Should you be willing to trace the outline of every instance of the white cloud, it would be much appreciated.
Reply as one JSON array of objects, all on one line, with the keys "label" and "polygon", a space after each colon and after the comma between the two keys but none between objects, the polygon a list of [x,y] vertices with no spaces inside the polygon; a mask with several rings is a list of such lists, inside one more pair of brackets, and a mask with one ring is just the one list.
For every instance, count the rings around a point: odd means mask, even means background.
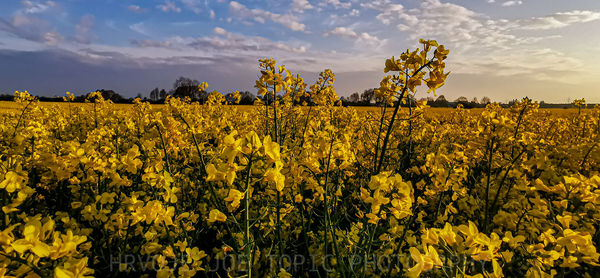
[{"label": "white cloud", "polygon": [[377,37],[365,32],[363,32],[358,35],[358,39],[356,40],[358,44],[364,44],[377,47],[381,46],[386,43],[386,39],[380,39]]},{"label": "white cloud", "polygon": [[38,2],[34,1],[24,0],[25,1],[21,1],[23,8],[22,12],[26,14],[33,14],[45,12],[51,8],[56,6],[56,4],[54,1],[50,1]]},{"label": "white cloud", "polygon": [[55,45],[62,41],[62,35],[54,29],[50,23],[35,16],[30,14],[30,15],[18,13],[9,20],[7,20],[0,18],[0,30],[19,38],[34,42],[50,45]]},{"label": "white cloud", "polygon": [[140,22],[136,23],[129,26],[129,29],[137,33],[148,36],[150,35],[145,24],[146,23]]},{"label": "white cloud", "polygon": [[306,0],[293,0],[291,8],[292,8],[292,11],[302,13],[306,10],[313,9],[314,7]]},{"label": "white cloud", "polygon": [[[586,11],[578,11],[562,12],[540,17],[512,20],[491,18],[487,15],[478,13],[463,6],[439,0],[423,0],[417,8],[407,9],[388,0],[374,0],[360,5],[380,12],[376,17],[382,24],[394,24],[398,30],[407,33],[409,41],[415,41],[420,38],[436,39],[451,49],[451,54],[448,63],[449,70],[460,73],[506,76],[525,75],[534,80],[543,80],[552,79],[556,82],[579,82],[579,76],[584,76],[589,69],[579,60],[557,51],[540,51],[539,46],[541,41],[561,38],[557,35],[531,35],[523,34],[523,30],[550,30],[578,23],[600,20],[600,12]],[[338,35],[349,37],[354,35],[347,30],[337,30]]]},{"label": "white cloud", "polygon": [[547,48],[541,49],[524,49],[520,51],[508,51],[502,52],[502,56],[498,55],[492,55],[486,59],[465,61],[458,61],[458,59],[454,59],[453,63],[459,65],[462,73],[502,76],[525,76],[534,80],[543,80],[569,84],[578,83],[584,71],[585,64],[581,61],[568,56],[565,53]]},{"label": "white cloud", "polygon": [[489,37],[499,33],[495,29],[496,25],[488,21],[482,16],[468,9],[458,5],[450,3],[443,3],[438,0],[426,0],[421,3],[420,9],[406,10],[397,4],[391,4],[387,7],[382,9],[382,11],[377,17],[382,23],[387,24],[396,23],[399,30],[409,32],[413,40],[423,37],[432,38],[441,38],[455,42],[468,42],[479,39],[497,39]]},{"label": "white cloud", "polygon": [[200,7],[201,4],[199,0],[181,0],[182,3],[189,9],[196,14],[200,14],[202,11],[202,9]]},{"label": "white cloud", "polygon": [[288,14],[285,15],[274,13],[260,9],[250,9],[240,3],[235,1],[231,1],[229,5],[230,12],[234,14],[243,19],[253,20],[260,23],[264,23],[266,18],[274,22],[281,24],[290,29],[294,31],[305,31],[306,25],[299,22],[299,20],[296,16]]},{"label": "white cloud", "polygon": [[352,10],[349,15],[352,16],[358,16],[360,15],[360,11],[356,9],[352,9]]},{"label": "white cloud", "polygon": [[360,6],[365,8],[383,11],[385,9],[391,4],[390,0],[374,0],[370,1],[365,1],[365,2],[360,4]]},{"label": "white cloud", "polygon": [[74,40],[79,43],[85,44],[89,44],[91,41],[95,36],[91,33],[91,29],[93,28],[94,24],[94,16],[90,15],[84,15],[80,20],[80,22],[76,25],[75,26],[75,33]]},{"label": "white cloud", "polygon": [[331,13],[323,22],[324,24],[330,27],[342,24],[343,18],[337,15],[338,14]]},{"label": "white cloud", "polygon": [[162,48],[176,50],[182,53],[201,50],[201,51],[223,53],[227,52],[236,53],[239,55],[253,53],[253,55],[260,53],[266,53],[275,52],[300,54],[305,53],[307,49],[307,45],[292,45],[282,42],[277,42],[258,36],[247,36],[230,32],[220,27],[215,27],[212,32],[217,36],[189,37],[174,36],[163,41],[147,40],[129,40],[134,45],[141,48]]},{"label": "white cloud", "polygon": [[341,8],[347,9],[351,7],[353,3],[349,2],[342,2],[339,0],[325,0],[319,5],[324,6],[331,5],[335,7],[336,9]]},{"label": "white cloud", "polygon": [[509,6],[515,6],[523,4],[523,1],[514,1],[510,0],[512,1],[506,1],[502,3],[502,6],[508,7]]},{"label": "white cloud", "polygon": [[62,41],[63,39],[63,38],[58,32],[54,31],[51,31],[44,34],[44,43],[50,45],[56,45]]},{"label": "white cloud", "polygon": [[482,14],[478,13],[459,5],[438,0],[423,0],[418,8],[407,10],[399,4],[395,4],[385,0],[380,0],[361,5],[366,8],[374,9],[381,12],[375,17],[384,24],[395,24],[398,30],[408,33],[411,41],[421,38],[438,39],[457,48],[462,49],[467,52],[482,47],[503,48],[528,42],[530,39],[521,38],[509,32],[512,24],[509,20],[493,20]]},{"label": "white cloud", "polygon": [[142,13],[146,11],[145,9],[137,5],[130,5],[126,8],[130,11],[136,13]]},{"label": "white cloud", "polygon": [[376,16],[377,19],[386,25],[391,23],[394,20],[398,18],[405,20],[405,21],[416,22],[417,20],[415,17],[404,12],[404,8],[402,5],[398,4],[392,4],[388,6],[388,8],[381,13]]},{"label": "white cloud", "polygon": [[462,46],[469,45],[476,47],[510,48],[517,45],[539,41],[540,37],[526,37],[515,35],[513,31],[524,30],[544,30],[560,28],[574,24],[600,20],[600,12],[575,10],[567,12],[560,12],[545,16],[526,19],[509,20],[503,19],[491,19],[487,16],[453,3],[445,3],[439,0],[424,0],[418,9],[407,10],[390,3],[385,1],[375,1],[376,4],[362,5],[382,12],[376,17],[384,24],[396,23],[399,30],[409,32],[412,39],[423,37],[439,38]]},{"label": "white cloud", "polygon": [[181,12],[181,8],[177,7],[175,2],[172,2],[168,0],[165,0],[167,1],[163,4],[157,5],[156,7],[162,11],[165,12],[171,12],[169,11],[177,12],[177,13]]},{"label": "white cloud", "polygon": [[337,27],[332,30],[323,34],[326,36],[333,35],[350,38],[355,38],[357,37],[357,33],[354,31],[348,28],[344,27]]},{"label": "white cloud", "polygon": [[[508,7],[522,5],[524,2],[520,0],[503,0],[505,1],[501,2],[501,6]],[[497,3],[497,1],[495,0],[487,0],[488,3]]]},{"label": "white cloud", "polygon": [[220,27],[215,27],[213,30],[214,33],[218,35],[227,35],[228,33],[229,32],[224,29]]},{"label": "white cloud", "polygon": [[382,40],[375,36],[369,34],[365,32],[358,33],[351,29],[344,27],[337,27],[332,30],[323,34],[325,36],[336,36],[340,37],[354,40],[357,44],[361,45],[365,45],[378,47],[384,44],[386,40]]},{"label": "white cloud", "polygon": [[216,16],[215,12],[213,11],[215,10],[210,10],[210,14],[209,15],[211,19],[214,19]]},{"label": "white cloud", "polygon": [[583,23],[598,20],[600,19],[600,12],[588,11],[575,10],[573,11],[565,12],[561,12],[541,17],[536,17],[528,19],[522,20],[517,21],[517,25],[524,29],[533,30],[543,30],[559,28],[567,26],[578,23]]},{"label": "white cloud", "polygon": [[388,25],[394,21],[398,19],[402,19],[413,22],[416,20],[413,16],[409,15],[401,4],[394,4],[387,0],[377,0],[361,4],[362,7],[376,10],[381,12],[375,17],[382,23]]}]

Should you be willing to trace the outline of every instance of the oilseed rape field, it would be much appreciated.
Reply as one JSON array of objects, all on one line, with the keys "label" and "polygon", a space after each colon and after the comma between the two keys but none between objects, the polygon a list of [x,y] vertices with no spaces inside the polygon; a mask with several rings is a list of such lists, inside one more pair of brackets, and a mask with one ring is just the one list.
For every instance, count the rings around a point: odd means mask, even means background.
[{"label": "oilseed rape field", "polygon": [[131,105],[116,105],[92,92],[84,104],[71,103],[72,95],[65,96],[63,104],[42,104],[26,92],[17,92],[13,103],[3,103],[0,115],[0,277],[444,277],[595,277],[600,269],[598,247],[600,239],[600,106],[557,112],[539,109],[539,104],[526,98],[505,109],[496,103],[479,110],[429,108],[426,103],[405,101],[418,92],[435,93],[446,81],[445,61],[450,52],[435,41],[421,40],[422,48],[388,59],[383,67],[386,74],[375,93],[382,106],[364,109],[339,107],[334,73],[325,69],[312,86],[272,59],[259,60],[260,76],[255,85],[263,100],[246,107],[231,105],[222,94],[212,91],[206,104],[170,97],[164,105],[152,105],[137,99]]}]

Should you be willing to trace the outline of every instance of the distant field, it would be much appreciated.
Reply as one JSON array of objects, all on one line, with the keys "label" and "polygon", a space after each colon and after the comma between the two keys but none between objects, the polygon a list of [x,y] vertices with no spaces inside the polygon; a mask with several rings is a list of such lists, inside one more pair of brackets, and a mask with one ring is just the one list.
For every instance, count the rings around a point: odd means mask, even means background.
[{"label": "distant field", "polygon": [[[11,101],[0,101],[0,113],[4,113],[14,111],[18,111],[21,109],[21,105]],[[577,113],[577,109],[573,108],[566,109],[558,108],[542,108],[541,111],[551,111],[552,113],[556,113],[560,115]],[[372,106],[354,106],[350,108],[356,109],[359,111],[367,111],[378,112],[381,108]],[[41,102],[40,104],[44,107],[58,107],[62,106],[66,107],[70,104],[59,102]],[[430,111],[438,113],[453,111],[456,108],[449,108],[431,107]],[[243,111],[249,110],[254,105],[237,105],[235,106],[231,106]],[[70,103],[74,107],[92,107],[92,103]],[[118,109],[128,109],[132,104],[114,104],[114,107]],[[480,113],[484,108],[474,108],[472,109],[465,109],[473,113]],[[152,104],[153,107],[158,109],[164,107],[164,104]]]},{"label": "distant field", "polygon": [[[9,101],[0,101],[0,112],[18,111],[22,109],[22,105],[15,102]],[[40,105],[44,107],[61,107],[61,106],[66,108],[69,104],[60,102],[40,102]],[[92,103],[70,103],[74,107],[92,107]],[[114,104],[114,107],[118,109],[128,109],[132,104]],[[156,107],[162,106],[163,105],[157,104]]]}]

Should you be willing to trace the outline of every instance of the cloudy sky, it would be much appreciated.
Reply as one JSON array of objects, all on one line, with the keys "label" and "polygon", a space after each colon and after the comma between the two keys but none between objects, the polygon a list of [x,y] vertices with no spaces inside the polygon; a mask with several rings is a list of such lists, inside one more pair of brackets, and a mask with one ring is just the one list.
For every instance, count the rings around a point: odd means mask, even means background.
[{"label": "cloudy sky", "polygon": [[[445,87],[438,92],[452,99],[462,96],[481,98],[485,95],[501,102],[525,96],[550,102],[565,102],[584,96],[590,102],[600,102],[600,0],[373,0],[236,0],[97,0],[1,0],[0,5],[0,93],[27,90],[39,95],[63,95],[66,90],[80,94],[96,89],[112,89],[127,96],[146,95],[154,87],[170,89],[177,76],[185,76],[210,83],[212,89],[227,92],[237,89],[255,91],[252,87],[258,75],[257,59],[271,56],[312,83],[317,73],[327,67],[337,74],[336,89],[341,96],[379,86],[385,59],[417,46],[418,38],[436,39],[451,50],[446,68],[452,72]],[[424,91],[416,96],[427,96]]]}]

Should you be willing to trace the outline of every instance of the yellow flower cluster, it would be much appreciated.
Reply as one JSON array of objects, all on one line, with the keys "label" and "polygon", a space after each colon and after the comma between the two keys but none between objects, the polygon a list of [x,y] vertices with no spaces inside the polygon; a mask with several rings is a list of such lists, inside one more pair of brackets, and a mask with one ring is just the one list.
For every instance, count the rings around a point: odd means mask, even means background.
[{"label": "yellow flower cluster", "polygon": [[[259,60],[261,74],[255,85],[262,99],[250,107],[230,106],[241,95],[234,93],[227,98],[215,90],[208,95],[207,106],[170,96],[164,105],[153,106],[138,99],[131,106],[117,106],[94,92],[86,104],[71,103],[74,95],[67,93],[64,105],[41,105],[25,91],[14,94],[18,112],[0,116],[0,277],[91,277],[124,276],[173,277],[329,277],[512,277],[593,276],[599,269],[600,211],[600,108],[558,111],[541,110],[536,102],[524,99],[507,108],[494,103],[481,110],[427,108],[426,102],[413,102],[416,92],[438,90],[446,80],[444,60],[450,52],[435,41],[422,40],[423,49],[405,52],[386,61],[384,71],[395,73],[384,77],[376,93],[382,108],[369,110],[338,107],[334,73],[325,69],[311,86],[271,58]],[[209,84],[201,83],[198,89],[205,92]]]}]

